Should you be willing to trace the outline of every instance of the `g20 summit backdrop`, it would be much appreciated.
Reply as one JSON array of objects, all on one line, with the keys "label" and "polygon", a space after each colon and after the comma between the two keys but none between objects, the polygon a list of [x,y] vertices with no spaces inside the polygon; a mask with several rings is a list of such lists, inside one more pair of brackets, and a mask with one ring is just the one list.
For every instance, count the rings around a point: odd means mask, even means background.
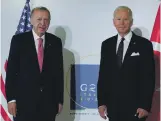
[{"label": "g20 summit backdrop", "polygon": [[7,105],[5,93],[5,68],[7,65],[7,61],[10,44],[12,36],[17,33],[26,31],[31,30],[32,26],[30,24],[30,9],[31,9],[37,6],[44,6],[48,8],[51,12],[51,23],[48,32],[52,33],[56,35],[61,38],[63,45],[64,67],[64,107],[62,112],[58,117],[57,115],[56,121],[104,121],[98,114],[97,105],[97,84],[99,68],[100,56],[101,43],[107,38],[117,34],[117,32],[113,25],[113,12],[117,6],[125,5],[131,8],[133,12],[134,21],[132,29],[135,33],[151,40],[153,44],[156,66],[156,86],[154,94],[153,101],[152,110],[147,120],[148,121],[160,121],[160,6],[161,2],[158,0],[100,0],[40,0],[1,0],[1,7],[1,52],[1,90],[0,94],[1,99],[0,104],[1,111],[0,118],[1,121],[12,121],[13,117],[8,113],[7,109]]}]

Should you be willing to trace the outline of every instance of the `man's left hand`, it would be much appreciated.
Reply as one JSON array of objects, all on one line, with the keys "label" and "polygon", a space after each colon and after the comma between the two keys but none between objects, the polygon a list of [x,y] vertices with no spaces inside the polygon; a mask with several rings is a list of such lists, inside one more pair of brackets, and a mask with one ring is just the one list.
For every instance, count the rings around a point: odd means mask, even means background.
[{"label": "man's left hand", "polygon": [[136,112],[138,114],[138,118],[142,118],[148,116],[149,113],[147,113],[149,112],[141,108],[138,108]]}]

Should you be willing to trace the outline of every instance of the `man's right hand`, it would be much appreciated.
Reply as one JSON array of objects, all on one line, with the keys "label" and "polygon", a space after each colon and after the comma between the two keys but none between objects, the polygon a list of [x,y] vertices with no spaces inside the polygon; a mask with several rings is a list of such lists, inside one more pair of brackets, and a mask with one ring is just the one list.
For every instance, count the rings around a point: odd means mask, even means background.
[{"label": "man's right hand", "polygon": [[100,115],[103,119],[106,119],[107,118],[105,114],[107,114],[106,110],[107,112],[107,107],[104,105],[98,107],[98,111]]},{"label": "man's right hand", "polygon": [[9,113],[15,117],[16,117],[17,108],[16,107],[16,102],[9,102],[8,105],[8,109]]}]

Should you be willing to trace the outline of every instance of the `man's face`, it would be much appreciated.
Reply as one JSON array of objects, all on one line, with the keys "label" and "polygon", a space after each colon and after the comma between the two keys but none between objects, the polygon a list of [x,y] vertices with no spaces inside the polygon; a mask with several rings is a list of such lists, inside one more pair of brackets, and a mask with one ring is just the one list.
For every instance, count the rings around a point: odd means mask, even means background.
[{"label": "man's face", "polygon": [[119,9],[121,10],[116,11],[113,21],[114,25],[116,28],[119,34],[122,36],[126,35],[130,30],[131,27],[133,22],[129,15],[128,10],[123,9]]},{"label": "man's face", "polygon": [[44,36],[44,34],[47,30],[49,26],[50,22],[49,13],[47,11],[43,10],[35,10],[32,15],[31,18],[31,24],[33,25],[33,29],[36,34],[41,37],[43,34]]}]

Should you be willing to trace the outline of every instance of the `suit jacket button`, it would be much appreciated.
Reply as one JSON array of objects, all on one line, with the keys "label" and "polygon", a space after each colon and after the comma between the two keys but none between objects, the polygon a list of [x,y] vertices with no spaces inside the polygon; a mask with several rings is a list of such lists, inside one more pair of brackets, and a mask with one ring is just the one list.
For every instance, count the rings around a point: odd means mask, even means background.
[{"label": "suit jacket button", "polygon": [[41,87],[40,89],[41,93],[43,90]]}]

